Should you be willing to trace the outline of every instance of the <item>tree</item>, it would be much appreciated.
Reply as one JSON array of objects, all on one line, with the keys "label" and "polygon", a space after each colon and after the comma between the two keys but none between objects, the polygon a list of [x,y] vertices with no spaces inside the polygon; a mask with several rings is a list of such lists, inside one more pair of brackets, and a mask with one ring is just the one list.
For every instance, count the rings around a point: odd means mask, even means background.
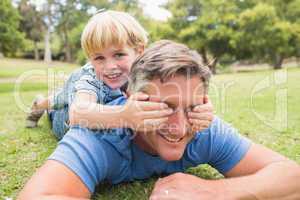
[{"label": "tree", "polygon": [[294,24],[285,20],[281,20],[277,13],[276,8],[270,4],[260,3],[252,9],[245,10],[240,16],[239,21],[240,34],[239,35],[239,52],[243,52],[237,57],[242,58],[249,58],[266,61],[270,62],[274,67],[274,69],[280,69],[282,66],[283,60],[296,54],[297,50],[296,44],[299,39],[299,34],[297,26]]},{"label": "tree", "polygon": [[56,8],[57,18],[58,23],[56,27],[58,33],[61,35],[64,52],[65,57],[65,61],[70,62],[72,62],[73,58],[72,53],[72,47],[70,41],[70,31],[74,28],[78,26],[82,21],[86,22],[89,16],[85,13],[87,12],[82,12],[79,7],[79,2],[76,0],[70,0],[68,1],[55,1]]},{"label": "tree", "polygon": [[176,36],[178,40],[189,45],[191,47],[197,50],[202,56],[203,60],[210,68],[213,73],[216,73],[216,66],[219,60],[226,54],[231,54],[234,50],[236,43],[235,41],[236,37],[236,14],[238,10],[234,2],[230,1],[214,0],[201,2],[193,0],[186,1],[180,0],[176,0],[169,4],[173,17],[169,22],[177,34]]},{"label": "tree", "polygon": [[38,42],[42,41],[43,37],[44,26],[45,26],[42,20],[42,16],[40,12],[37,11],[35,5],[31,4],[26,0],[21,0],[21,1],[18,7],[20,13],[22,17],[20,25],[20,29],[26,34],[26,38],[34,42],[34,56],[35,60],[39,60],[38,43]]},{"label": "tree", "polygon": [[269,39],[274,42],[270,43],[270,47],[268,53],[270,60],[272,63],[274,67],[274,69],[281,69],[282,67],[283,59],[291,57],[297,54],[297,45],[296,47],[297,43],[299,48],[299,41],[300,36],[299,27],[287,21],[279,21],[277,22],[276,22],[272,29],[272,32]]},{"label": "tree", "polygon": [[14,55],[17,50],[23,47],[24,37],[24,36],[18,29],[19,27],[20,17],[18,13],[17,9],[12,6],[11,1],[7,0],[4,0],[0,1],[0,52],[4,54],[5,55]]}]

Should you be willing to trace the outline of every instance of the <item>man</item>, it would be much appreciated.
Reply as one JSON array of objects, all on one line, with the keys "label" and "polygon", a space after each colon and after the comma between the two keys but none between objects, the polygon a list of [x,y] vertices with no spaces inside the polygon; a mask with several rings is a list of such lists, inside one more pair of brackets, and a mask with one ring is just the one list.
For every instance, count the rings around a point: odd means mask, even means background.
[{"label": "man", "polygon": [[[134,133],[129,129],[111,129],[109,134],[104,134],[108,131],[94,131],[78,126],[72,126],[49,159],[32,177],[21,192],[18,199],[88,199],[94,191],[95,186],[104,180],[114,183],[148,178],[152,175],[166,173],[171,175],[157,181],[150,199],[199,199],[204,200],[227,199],[300,199],[300,167],[294,162],[239,135],[236,130],[215,116],[212,124],[205,130],[195,134],[193,117],[198,118],[201,113],[191,112],[196,105],[202,104],[207,91],[210,74],[197,53],[180,44],[169,41],[162,41],[156,43],[147,49],[144,54],[134,62],[131,72],[131,79],[128,87],[129,95],[140,91],[148,95],[150,101],[157,101],[166,103],[173,111],[166,122],[157,131],[141,131]],[[175,172],[183,172],[186,168],[204,163],[207,163],[225,175],[226,179],[218,180],[205,180],[194,176]],[[111,103],[125,106],[131,103],[129,98],[128,103],[124,98],[120,98]]]}]

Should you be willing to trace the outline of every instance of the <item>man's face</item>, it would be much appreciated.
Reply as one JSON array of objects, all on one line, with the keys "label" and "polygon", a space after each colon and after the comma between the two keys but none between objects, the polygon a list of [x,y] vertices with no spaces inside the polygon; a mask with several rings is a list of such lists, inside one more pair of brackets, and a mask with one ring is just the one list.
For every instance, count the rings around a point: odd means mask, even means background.
[{"label": "man's face", "polygon": [[159,130],[151,133],[137,133],[136,143],[146,151],[158,155],[163,159],[168,161],[179,160],[183,154],[186,146],[193,137],[195,133],[191,133],[191,126],[188,121],[187,114],[195,105],[203,104],[204,90],[203,83],[198,76],[193,76],[188,79],[182,75],[178,75],[161,84],[160,80],[156,79],[150,82],[146,87],[144,92],[150,95],[150,101],[159,99],[162,102],[166,103],[174,112],[169,117],[167,123],[163,124]]}]

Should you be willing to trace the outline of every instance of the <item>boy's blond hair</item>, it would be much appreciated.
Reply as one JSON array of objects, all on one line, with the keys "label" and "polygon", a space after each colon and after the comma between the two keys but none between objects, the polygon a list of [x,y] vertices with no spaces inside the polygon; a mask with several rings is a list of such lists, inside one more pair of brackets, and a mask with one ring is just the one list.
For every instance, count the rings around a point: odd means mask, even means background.
[{"label": "boy's blond hair", "polygon": [[82,34],[81,39],[81,44],[84,51],[87,56],[90,57],[94,54],[112,45],[117,46],[122,46],[127,45],[133,48],[141,47],[145,47],[148,41],[146,32],[140,24],[130,15],[128,13],[117,11],[108,10],[95,14],[89,21],[85,27]]}]

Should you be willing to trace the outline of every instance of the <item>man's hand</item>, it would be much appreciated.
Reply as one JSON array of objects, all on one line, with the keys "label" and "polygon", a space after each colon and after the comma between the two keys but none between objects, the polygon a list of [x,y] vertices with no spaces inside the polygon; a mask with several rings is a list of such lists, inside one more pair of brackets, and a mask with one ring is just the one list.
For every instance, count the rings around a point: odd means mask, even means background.
[{"label": "man's hand", "polygon": [[189,200],[217,200],[221,199],[223,200],[228,199],[225,194],[217,190],[217,188],[210,187],[210,184],[205,180],[195,176],[181,173],[177,173],[158,180],[155,184],[154,188],[150,197],[150,200]]},{"label": "man's hand", "polygon": [[203,100],[203,104],[195,106],[192,110],[193,111],[188,112],[188,119],[192,126],[192,129],[193,133],[201,131],[209,127],[214,117],[213,110],[213,106],[209,99],[207,95],[205,95]]},{"label": "man's hand", "polygon": [[124,107],[123,111],[121,115],[124,121],[124,127],[128,127],[133,129],[136,131],[154,131],[160,128],[160,126],[168,120],[168,116],[174,112],[164,103],[158,101],[160,100],[149,101],[149,95],[140,92],[132,95],[128,100]]}]

